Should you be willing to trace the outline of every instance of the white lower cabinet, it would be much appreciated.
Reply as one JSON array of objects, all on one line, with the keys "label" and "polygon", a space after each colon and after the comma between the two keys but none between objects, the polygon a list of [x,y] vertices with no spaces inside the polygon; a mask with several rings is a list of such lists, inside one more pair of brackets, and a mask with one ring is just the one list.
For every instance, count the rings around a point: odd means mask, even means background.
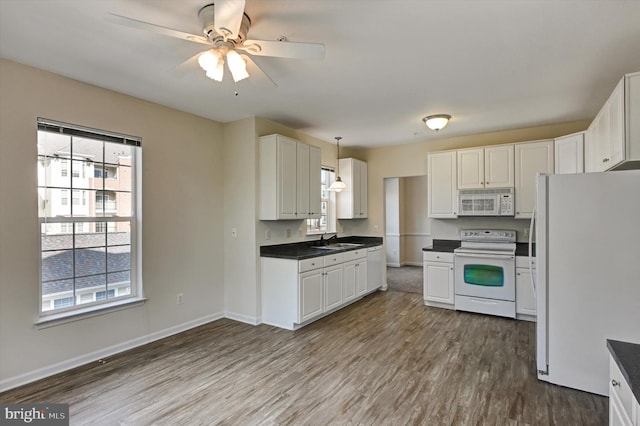
[{"label": "white lower cabinet", "polygon": [[343,301],[343,266],[340,264],[323,269],[325,295],[324,300],[323,311],[331,310],[341,305]]},{"label": "white lower cabinet", "polygon": [[516,256],[516,315],[517,319],[522,319],[532,321],[536,321],[536,300],[532,284],[532,270],[535,273],[535,258],[532,258],[532,269],[529,269],[529,258],[524,256]]},{"label": "white lower cabinet", "polygon": [[367,248],[354,250],[301,260],[261,257],[262,306],[262,323],[292,330],[299,328],[309,322],[319,318],[356,300],[367,293]]},{"label": "white lower cabinet", "polygon": [[638,402],[635,398],[629,385],[622,373],[618,367],[615,360],[610,356],[609,406],[609,425],[638,426]]},{"label": "white lower cabinet", "polygon": [[343,264],[343,301],[350,301],[356,297],[356,261],[350,261]]},{"label": "white lower cabinet", "polygon": [[423,297],[425,305],[445,308],[454,309],[454,274],[453,253],[424,251],[423,254],[423,288]]},{"label": "white lower cabinet", "polygon": [[323,281],[324,277],[322,269],[318,269],[312,271],[304,272],[299,275],[299,308],[298,322],[303,322],[321,314],[323,309]]}]

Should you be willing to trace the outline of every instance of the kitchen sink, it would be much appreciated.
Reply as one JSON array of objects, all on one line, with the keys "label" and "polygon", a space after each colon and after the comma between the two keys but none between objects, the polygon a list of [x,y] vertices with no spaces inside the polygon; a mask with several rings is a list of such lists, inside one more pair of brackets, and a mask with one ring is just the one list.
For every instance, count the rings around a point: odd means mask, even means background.
[{"label": "kitchen sink", "polygon": [[313,246],[311,247],[317,249],[332,250],[337,250],[351,248],[355,248],[364,246],[364,244],[356,243],[332,243],[334,244],[330,244],[322,246]]}]

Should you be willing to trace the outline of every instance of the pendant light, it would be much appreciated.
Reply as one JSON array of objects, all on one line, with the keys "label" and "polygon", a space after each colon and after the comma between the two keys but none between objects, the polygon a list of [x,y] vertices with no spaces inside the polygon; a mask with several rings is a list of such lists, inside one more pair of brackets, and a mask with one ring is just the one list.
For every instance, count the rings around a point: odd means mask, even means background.
[{"label": "pendant light", "polygon": [[338,193],[344,190],[348,190],[348,188],[339,175],[339,162],[340,158],[339,151],[339,141],[343,138],[338,136],[339,137],[335,137],[337,144],[337,158],[336,179],[329,188],[330,191],[334,191]]}]

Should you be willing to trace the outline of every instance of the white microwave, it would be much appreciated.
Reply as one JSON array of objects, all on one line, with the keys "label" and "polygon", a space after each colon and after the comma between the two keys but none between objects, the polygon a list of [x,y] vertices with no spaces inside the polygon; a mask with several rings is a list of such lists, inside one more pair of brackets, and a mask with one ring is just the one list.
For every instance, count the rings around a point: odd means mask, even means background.
[{"label": "white microwave", "polygon": [[458,216],[514,216],[514,188],[500,188],[497,189],[458,190]]}]

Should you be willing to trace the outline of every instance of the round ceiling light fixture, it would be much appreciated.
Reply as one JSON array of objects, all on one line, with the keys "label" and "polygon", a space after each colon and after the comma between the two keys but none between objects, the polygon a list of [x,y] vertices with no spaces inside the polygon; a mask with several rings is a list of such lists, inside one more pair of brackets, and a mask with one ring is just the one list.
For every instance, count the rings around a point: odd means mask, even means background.
[{"label": "round ceiling light fixture", "polygon": [[426,126],[432,130],[438,131],[445,127],[449,123],[447,122],[451,119],[451,115],[447,114],[438,114],[434,115],[427,116],[422,119]]}]

